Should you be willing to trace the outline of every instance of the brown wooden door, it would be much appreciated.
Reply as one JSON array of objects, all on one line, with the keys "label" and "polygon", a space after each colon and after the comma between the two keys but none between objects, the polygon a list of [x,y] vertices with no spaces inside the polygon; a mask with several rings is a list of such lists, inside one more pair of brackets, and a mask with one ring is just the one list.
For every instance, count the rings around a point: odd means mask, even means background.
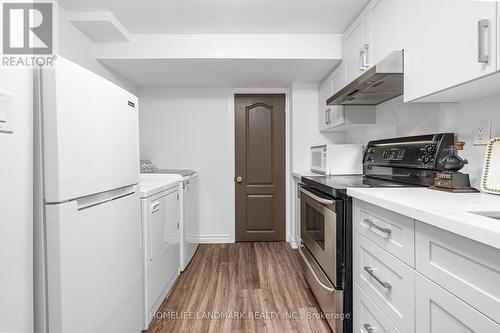
[{"label": "brown wooden door", "polygon": [[235,166],[236,220],[236,241],[285,241],[285,94],[236,94],[235,99],[235,150]]}]

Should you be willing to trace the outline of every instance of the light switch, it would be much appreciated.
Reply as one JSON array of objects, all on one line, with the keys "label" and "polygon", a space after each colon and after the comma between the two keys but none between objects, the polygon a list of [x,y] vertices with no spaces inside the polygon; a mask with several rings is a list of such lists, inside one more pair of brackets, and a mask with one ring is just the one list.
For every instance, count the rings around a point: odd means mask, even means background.
[{"label": "light switch", "polygon": [[12,94],[5,92],[0,91],[0,132],[11,133],[14,131],[12,125],[13,119],[12,101],[13,97]]}]

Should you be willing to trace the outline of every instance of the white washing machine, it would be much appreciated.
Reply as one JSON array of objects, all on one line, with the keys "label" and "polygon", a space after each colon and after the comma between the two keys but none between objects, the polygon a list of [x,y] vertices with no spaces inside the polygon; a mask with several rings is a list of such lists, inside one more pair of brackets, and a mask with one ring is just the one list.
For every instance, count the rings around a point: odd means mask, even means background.
[{"label": "white washing machine", "polygon": [[141,230],[142,234],[143,272],[143,330],[147,329],[155,313],[169,292],[179,273],[180,259],[179,227],[182,215],[182,197],[183,177],[173,174],[140,174],[140,181],[141,206],[142,214],[142,225]]},{"label": "white washing machine", "polygon": [[180,272],[184,271],[193,257],[199,245],[200,231],[199,225],[200,221],[199,210],[199,176],[197,172],[193,170],[177,169],[159,169],[148,160],[141,160],[141,174],[176,174],[181,176],[183,180],[181,200],[182,208],[182,212],[180,230]]}]

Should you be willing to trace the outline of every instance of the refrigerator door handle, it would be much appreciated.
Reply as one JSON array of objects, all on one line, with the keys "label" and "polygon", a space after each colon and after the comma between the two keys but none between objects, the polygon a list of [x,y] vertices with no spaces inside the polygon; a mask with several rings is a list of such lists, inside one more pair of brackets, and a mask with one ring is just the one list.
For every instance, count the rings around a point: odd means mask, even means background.
[{"label": "refrigerator door handle", "polygon": [[78,211],[86,209],[93,207],[115,200],[134,194],[136,190],[135,186],[128,186],[121,188],[101,193],[76,199],[77,207]]}]

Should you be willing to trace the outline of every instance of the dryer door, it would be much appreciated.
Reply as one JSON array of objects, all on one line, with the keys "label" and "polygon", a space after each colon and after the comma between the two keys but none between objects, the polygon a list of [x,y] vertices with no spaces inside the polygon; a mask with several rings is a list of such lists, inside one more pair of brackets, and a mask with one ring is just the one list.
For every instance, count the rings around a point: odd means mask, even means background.
[{"label": "dryer door", "polygon": [[149,220],[150,222],[148,238],[149,238],[148,255],[149,261],[153,261],[162,251],[168,244],[176,241],[177,233],[178,232],[177,225],[179,218],[179,207],[177,186],[162,193],[149,202],[148,209]]}]

